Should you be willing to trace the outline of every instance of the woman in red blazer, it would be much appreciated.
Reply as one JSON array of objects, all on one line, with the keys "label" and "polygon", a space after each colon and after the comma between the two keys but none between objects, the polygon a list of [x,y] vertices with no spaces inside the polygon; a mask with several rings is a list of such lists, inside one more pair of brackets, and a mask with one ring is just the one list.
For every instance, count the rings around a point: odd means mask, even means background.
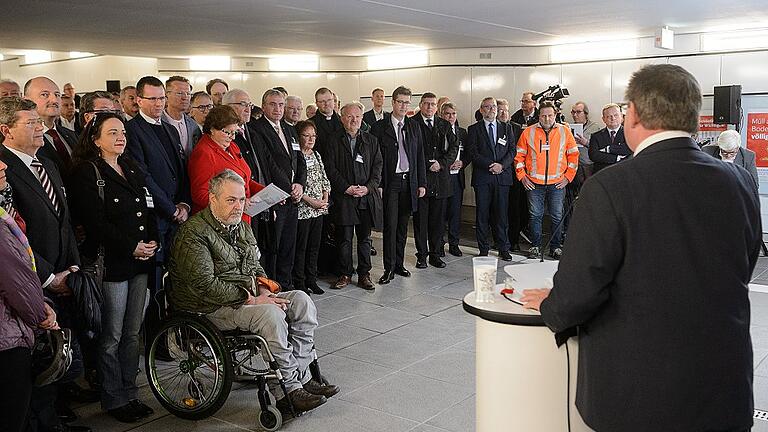
[{"label": "woman in red blazer", "polygon": [[[265,186],[251,179],[251,171],[234,140],[236,134],[240,132],[239,119],[233,108],[227,105],[220,105],[210,110],[203,127],[203,135],[192,151],[188,165],[192,199],[192,215],[208,206],[209,199],[208,184],[211,178],[225,169],[231,169],[240,175],[246,182],[246,194],[249,198]],[[243,214],[243,221],[250,222],[250,216]]]}]

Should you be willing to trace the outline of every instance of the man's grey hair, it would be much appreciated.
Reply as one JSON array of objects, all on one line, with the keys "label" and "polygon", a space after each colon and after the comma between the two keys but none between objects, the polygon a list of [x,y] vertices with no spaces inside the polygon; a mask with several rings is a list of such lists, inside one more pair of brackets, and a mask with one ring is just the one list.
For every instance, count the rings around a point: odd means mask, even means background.
[{"label": "man's grey hair", "polygon": [[269,89],[263,94],[261,102],[263,107],[266,103],[267,98],[273,96],[279,96],[284,99],[283,93],[279,91],[274,89]]},{"label": "man's grey hair", "polygon": [[81,97],[80,104],[80,109],[81,115],[93,111],[96,99],[104,99],[113,100],[112,94],[108,92],[104,91],[96,91],[87,93]]},{"label": "man's grey hair", "polygon": [[669,64],[646,65],[632,75],[626,90],[626,100],[633,105],[639,122],[645,128],[651,130],[679,130],[694,134],[698,129],[700,112],[702,101],[702,96],[699,84],[693,75],[680,66]]},{"label": "man's grey hair", "polygon": [[230,169],[225,169],[211,178],[209,182],[209,193],[218,196],[224,183],[227,182],[233,182],[241,186],[245,186],[245,182],[242,177],[232,170]]},{"label": "man's grey hair", "polygon": [[609,103],[605,105],[604,105],[602,109],[602,113],[604,114],[606,110],[611,109],[609,108],[614,108],[618,109],[621,114],[621,108],[618,104],[614,103]]},{"label": "man's grey hair", "polygon": [[136,87],[132,85],[128,85],[128,86],[123,87],[120,92],[120,98],[124,98],[127,91],[132,90],[136,90]]},{"label": "man's grey hair", "polygon": [[499,99],[496,99],[497,106],[502,105],[509,106],[509,103],[507,99],[501,98],[497,98]]},{"label": "man's grey hair", "polygon": [[20,86],[16,81],[9,79],[2,79],[1,81],[0,79],[0,84],[12,84],[20,88]]},{"label": "man's grey hair", "polygon": [[440,113],[443,114],[444,114],[445,110],[448,109],[452,109],[455,111],[457,111],[455,106],[454,103],[449,101],[450,102],[444,102],[440,107]]},{"label": "man's grey hair", "polygon": [[293,101],[297,101],[301,104],[303,105],[303,101],[302,101],[301,97],[294,95],[290,95],[286,97],[285,102],[286,100],[286,106],[289,102]]},{"label": "man's grey hair", "polygon": [[360,109],[361,113],[365,112],[365,108],[363,104],[357,101],[353,101],[345,104],[341,107],[340,112],[343,115],[345,112],[345,110],[351,107],[356,107]]},{"label": "man's grey hair", "polygon": [[[578,105],[582,105],[583,107],[584,114],[587,116],[589,115],[589,109],[586,103],[582,101],[578,101],[572,105],[572,109],[576,107]],[[605,109],[606,107],[602,108]]]},{"label": "man's grey hair", "polygon": [[248,93],[244,90],[240,89],[232,89],[225,93],[222,98],[222,104],[227,105],[231,103],[234,103],[236,98],[243,95],[250,97]]},{"label": "man's grey hair", "polygon": [[[18,97],[5,97],[0,99],[0,123],[11,127],[15,124],[19,117],[18,114],[21,111],[34,111],[37,107],[36,103],[32,101]],[[0,144],[4,141],[5,137],[0,133]]]}]

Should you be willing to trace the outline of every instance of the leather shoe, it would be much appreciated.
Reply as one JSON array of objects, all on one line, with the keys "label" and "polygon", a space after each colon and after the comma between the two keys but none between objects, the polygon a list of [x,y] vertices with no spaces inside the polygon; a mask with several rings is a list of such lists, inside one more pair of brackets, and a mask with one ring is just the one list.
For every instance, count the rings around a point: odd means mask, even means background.
[{"label": "leather shoe", "polygon": [[375,256],[377,255],[377,251],[373,245],[371,247],[370,254],[371,256]]},{"label": "leather shoe", "polygon": [[437,256],[433,256],[429,258],[429,264],[434,267],[438,268],[442,268],[446,267],[446,263],[438,257]]},{"label": "leather shoe", "polygon": [[339,393],[340,389],[338,386],[329,384],[323,384],[313,379],[312,379],[303,385],[304,390],[314,395],[320,395],[329,398]]},{"label": "leather shoe", "polygon": [[454,256],[460,257],[464,255],[463,254],[459,247],[457,245],[455,246],[449,246],[449,253]]},{"label": "leather shoe", "polygon": [[499,253],[499,258],[504,261],[512,261],[513,258],[511,254],[507,251],[504,251]]},{"label": "leather shoe", "polygon": [[427,259],[422,257],[423,258],[417,258],[416,268],[421,269],[427,268]]},{"label": "leather shoe", "polygon": [[307,288],[314,294],[323,294],[326,292],[316,284],[309,284],[311,285],[307,285]]},{"label": "leather shoe", "polygon": [[358,278],[358,286],[363,289],[368,290],[372,290],[376,289],[371,279],[369,274],[364,274],[366,275],[359,275]]},{"label": "leather shoe", "polygon": [[399,275],[405,277],[410,277],[411,275],[410,271],[409,271],[403,267],[399,267],[394,270],[394,274]]},{"label": "leather shoe", "polygon": [[150,416],[154,414],[154,410],[139,400],[138,399],[134,399],[128,402],[130,406],[136,413],[142,417],[146,417]]},{"label": "leather shoe", "polygon": [[281,399],[276,402],[276,407],[282,411],[290,406],[288,400],[292,402],[294,409],[298,412],[304,412],[309,411],[323,404],[328,400],[324,395],[314,395],[302,388],[298,388],[290,392],[288,396]]},{"label": "leather shoe", "polygon": [[390,270],[385,270],[384,274],[383,274],[377,282],[381,285],[388,284],[390,281],[394,279],[394,272]]},{"label": "leather shoe", "polygon": [[484,257],[488,256],[488,252],[487,250],[485,251],[480,251],[478,255],[478,256],[483,257]]},{"label": "leather shoe", "polygon": [[332,289],[341,289],[345,287],[351,283],[351,279],[350,276],[345,275],[341,275],[334,285],[331,286]]},{"label": "leather shoe", "polygon": [[136,422],[144,417],[133,409],[130,403],[117,408],[108,410],[107,412],[110,416],[119,421],[125,423],[132,423]]}]

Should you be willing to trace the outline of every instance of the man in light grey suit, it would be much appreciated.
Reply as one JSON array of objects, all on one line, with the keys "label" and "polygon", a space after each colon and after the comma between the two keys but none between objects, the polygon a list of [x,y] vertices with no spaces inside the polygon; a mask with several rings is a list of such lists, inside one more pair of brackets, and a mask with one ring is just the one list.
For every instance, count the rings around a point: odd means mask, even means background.
[{"label": "man in light grey suit", "polygon": [[179,133],[180,139],[186,158],[188,158],[197,142],[203,134],[195,121],[187,112],[189,111],[191,98],[191,91],[192,87],[187,78],[180,76],[172,76],[166,82],[166,89],[167,105],[163,115],[163,121],[167,122],[175,127]]},{"label": "man in light grey suit", "polygon": [[740,147],[741,138],[739,133],[734,130],[726,130],[719,135],[716,144],[708,144],[701,149],[712,156],[725,162],[733,163],[738,166],[742,167],[748,171],[754,180],[755,184],[759,185],[758,175],[756,168],[756,157],[754,152],[746,148]]}]

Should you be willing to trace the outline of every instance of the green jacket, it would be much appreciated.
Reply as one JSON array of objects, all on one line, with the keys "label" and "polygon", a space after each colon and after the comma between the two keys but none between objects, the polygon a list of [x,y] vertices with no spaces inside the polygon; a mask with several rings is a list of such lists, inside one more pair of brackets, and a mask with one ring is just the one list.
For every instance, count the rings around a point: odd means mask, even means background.
[{"label": "green jacket", "polygon": [[257,260],[257,244],[249,225],[242,222],[238,225],[238,240],[236,245],[232,246],[229,232],[214,217],[208,207],[188,219],[178,230],[170,256],[169,273],[172,284],[165,293],[170,303],[175,309],[191,312],[210,313],[224,306],[238,307],[244,303],[249,294],[253,294],[252,286],[255,277],[267,276]]}]

